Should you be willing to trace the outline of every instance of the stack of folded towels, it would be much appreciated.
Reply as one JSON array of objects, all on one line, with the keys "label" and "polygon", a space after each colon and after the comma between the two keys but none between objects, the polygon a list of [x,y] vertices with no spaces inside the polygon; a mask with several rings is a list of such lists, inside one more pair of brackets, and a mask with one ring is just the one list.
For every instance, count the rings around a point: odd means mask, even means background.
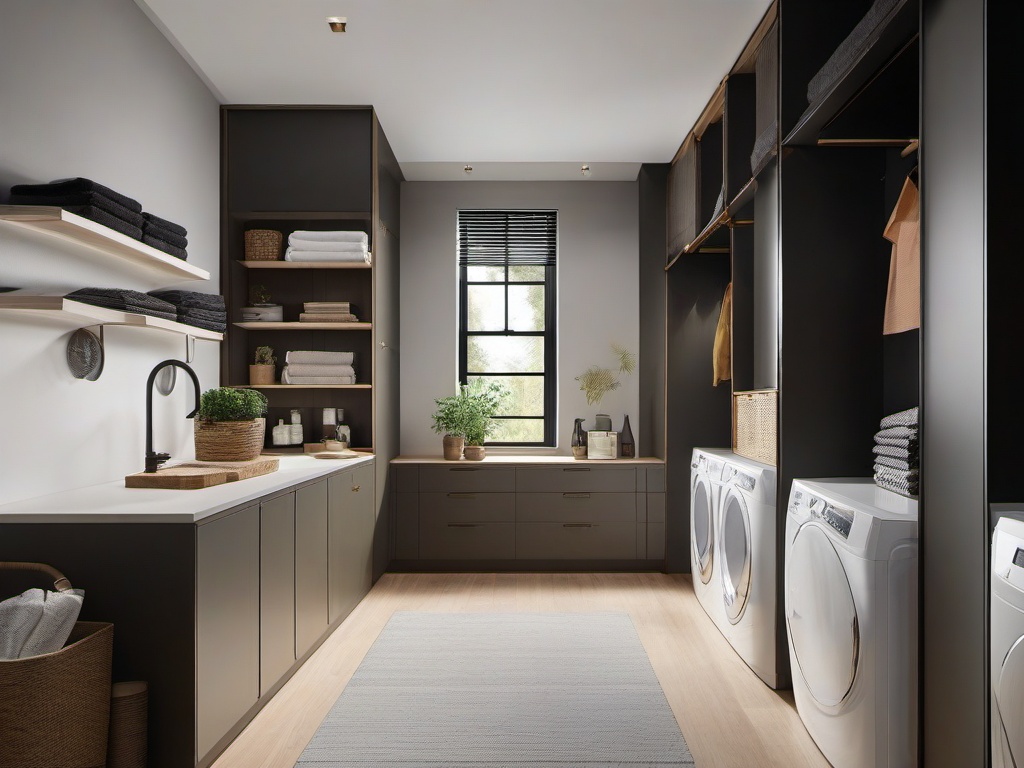
[{"label": "stack of folded towels", "polygon": [[68,294],[64,297],[82,303],[133,313],[157,317],[173,321],[177,320],[177,312],[174,305],[155,296],[128,289],[98,288],[91,287],[81,289]]},{"label": "stack of folded towels", "polygon": [[904,496],[916,498],[919,492],[919,468],[918,407],[884,417],[880,423],[880,430],[875,436],[874,480],[878,486]]},{"label": "stack of folded towels", "polygon": [[10,204],[60,207],[183,260],[187,258],[187,232],[184,227],[143,211],[142,205],[136,200],[89,179],[79,177],[43,184],[23,184],[13,186],[10,191]]},{"label": "stack of folded towels", "polygon": [[353,366],[354,352],[302,351],[287,351],[281,379],[282,384],[303,385],[336,385],[355,384],[356,380]]},{"label": "stack of folded towels", "polygon": [[196,327],[218,332],[225,332],[227,325],[227,314],[223,296],[198,292],[179,290],[159,290],[150,292],[149,295],[170,303],[175,308],[177,321],[186,324]]},{"label": "stack of folded towels", "polygon": [[304,310],[299,317],[300,322],[358,322],[358,318],[353,312],[353,308],[350,302],[304,302]]},{"label": "stack of folded towels", "polygon": [[368,237],[365,232],[355,231],[309,231],[297,230],[289,235],[287,248],[284,259],[288,261],[310,262],[315,261],[332,262],[336,261],[349,262],[370,263],[372,257],[368,251]]}]

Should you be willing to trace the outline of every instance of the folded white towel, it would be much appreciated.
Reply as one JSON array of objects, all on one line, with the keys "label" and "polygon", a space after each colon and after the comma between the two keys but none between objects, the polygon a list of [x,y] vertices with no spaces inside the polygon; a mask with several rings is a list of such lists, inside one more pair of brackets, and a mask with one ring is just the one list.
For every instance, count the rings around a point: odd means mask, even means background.
[{"label": "folded white towel", "polygon": [[285,360],[286,364],[310,364],[333,365],[344,365],[351,366],[354,361],[354,352],[347,352],[293,350],[286,352]]},{"label": "folded white towel", "polygon": [[368,250],[368,242],[328,241],[307,240],[296,238],[289,238],[289,247],[294,250],[313,251],[351,251],[364,252]]},{"label": "folded white towel", "polygon": [[317,231],[295,230],[289,236],[289,243],[294,239],[306,241],[334,242],[365,243],[369,242],[367,233],[360,231],[345,230],[339,231]]},{"label": "folded white towel", "polygon": [[284,260],[292,262],[342,262],[371,263],[371,256],[368,252],[354,251],[299,251],[288,248],[285,254]]},{"label": "folded white towel", "polygon": [[56,592],[35,588],[0,603],[0,659],[15,659],[55,652],[64,646],[77,620],[84,598],[84,591],[79,589]]},{"label": "folded white towel", "polygon": [[292,377],[285,368],[282,374],[282,384],[297,385],[350,385],[356,383],[354,376],[331,376],[309,377]]},{"label": "folded white towel", "polygon": [[356,375],[354,369],[351,365],[329,364],[303,364],[287,363],[284,370],[288,372],[290,377],[325,376],[344,376],[353,377]]}]

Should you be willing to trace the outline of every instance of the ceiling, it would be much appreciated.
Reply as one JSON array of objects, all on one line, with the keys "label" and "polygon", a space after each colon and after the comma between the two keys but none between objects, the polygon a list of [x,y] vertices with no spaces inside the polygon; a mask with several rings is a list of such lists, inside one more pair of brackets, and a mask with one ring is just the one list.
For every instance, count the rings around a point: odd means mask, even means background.
[{"label": "ceiling", "polygon": [[[641,162],[668,162],[769,6],[769,0],[213,0],[135,0],[211,88],[222,104],[332,104],[373,105],[407,179],[581,179],[580,164],[592,166],[591,180],[635,179]],[[337,15],[348,17],[348,32],[332,33],[324,19]],[[471,178],[461,171],[465,163],[475,166]]]}]

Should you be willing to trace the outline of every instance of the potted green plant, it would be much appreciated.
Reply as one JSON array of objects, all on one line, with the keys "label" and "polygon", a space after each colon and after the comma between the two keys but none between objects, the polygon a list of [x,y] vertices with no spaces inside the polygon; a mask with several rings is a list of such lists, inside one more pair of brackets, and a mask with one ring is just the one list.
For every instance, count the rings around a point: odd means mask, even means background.
[{"label": "potted green plant", "polygon": [[194,421],[196,459],[204,461],[248,461],[258,457],[264,445],[267,398],[256,390],[221,387],[209,390],[201,395],[199,408]]},{"label": "potted green plant", "polygon": [[494,381],[485,385],[476,379],[473,384],[466,388],[468,400],[466,434],[464,453],[466,460],[484,460],[486,452],[484,446],[485,440],[497,430],[499,424],[493,419],[500,411],[501,406],[509,391]]},{"label": "potted green plant", "polygon": [[277,358],[275,357],[273,348],[269,346],[257,346],[255,350],[254,364],[249,365],[249,382],[251,386],[270,385],[274,384]]},{"label": "potted green plant", "polygon": [[243,321],[278,322],[283,321],[283,307],[278,304],[271,303],[271,293],[261,284],[250,285],[249,292],[250,306],[241,307]]},{"label": "potted green plant", "polygon": [[483,443],[496,426],[492,420],[505,395],[505,389],[494,382],[485,385],[477,381],[472,385],[460,385],[457,394],[435,400],[437,408],[432,416],[434,432],[444,435],[443,441],[444,459],[449,460],[460,460],[466,445],[474,449],[466,454],[466,459],[479,460],[484,457]]}]

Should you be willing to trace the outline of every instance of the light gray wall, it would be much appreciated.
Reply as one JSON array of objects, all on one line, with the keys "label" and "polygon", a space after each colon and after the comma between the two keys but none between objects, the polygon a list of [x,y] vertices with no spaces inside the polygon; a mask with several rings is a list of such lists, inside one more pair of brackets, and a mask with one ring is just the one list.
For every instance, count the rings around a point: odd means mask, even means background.
[{"label": "light gray wall", "polygon": [[[180,284],[190,289],[219,293],[219,119],[217,102],[193,71],[131,0],[78,0],[69,4],[45,0],[7,0],[0,29],[0,200],[5,203],[10,185],[73,176],[86,176],[139,200],[146,210],[182,224],[189,230],[189,262],[213,273],[212,282]],[[0,503],[108,481],[141,469],[144,450],[144,386],[150,369],[162,359],[185,357],[183,336],[115,327],[106,330],[106,366],[97,382],[75,381],[65,363],[66,340],[74,325],[53,318],[31,319],[9,312],[0,314],[3,363],[0,367],[0,397],[3,403],[3,438],[0,442]],[[106,261],[89,250],[0,225],[0,285],[64,292],[90,285],[150,290],[162,284],[133,268]],[[180,456],[192,455],[191,422],[184,419],[193,397],[181,383],[168,398],[156,396],[155,448]],[[204,390],[218,384],[218,344],[197,341],[195,366]]]},{"label": "light gray wall", "polygon": [[636,182],[411,182],[402,184],[401,359],[401,454],[408,455],[440,454],[442,441],[430,428],[435,399],[453,393],[458,373],[457,242],[456,219],[459,208],[558,209],[559,223],[557,332],[558,336],[558,454],[571,454],[569,443],[574,417],[586,417],[590,429],[596,412],[609,413],[617,430],[625,414],[630,414],[631,428],[639,444],[638,403],[639,375],[621,376],[622,387],[606,396],[598,406],[589,405],[574,378],[593,365],[611,366],[614,360],[609,344],[618,343],[639,352],[638,188]]}]

